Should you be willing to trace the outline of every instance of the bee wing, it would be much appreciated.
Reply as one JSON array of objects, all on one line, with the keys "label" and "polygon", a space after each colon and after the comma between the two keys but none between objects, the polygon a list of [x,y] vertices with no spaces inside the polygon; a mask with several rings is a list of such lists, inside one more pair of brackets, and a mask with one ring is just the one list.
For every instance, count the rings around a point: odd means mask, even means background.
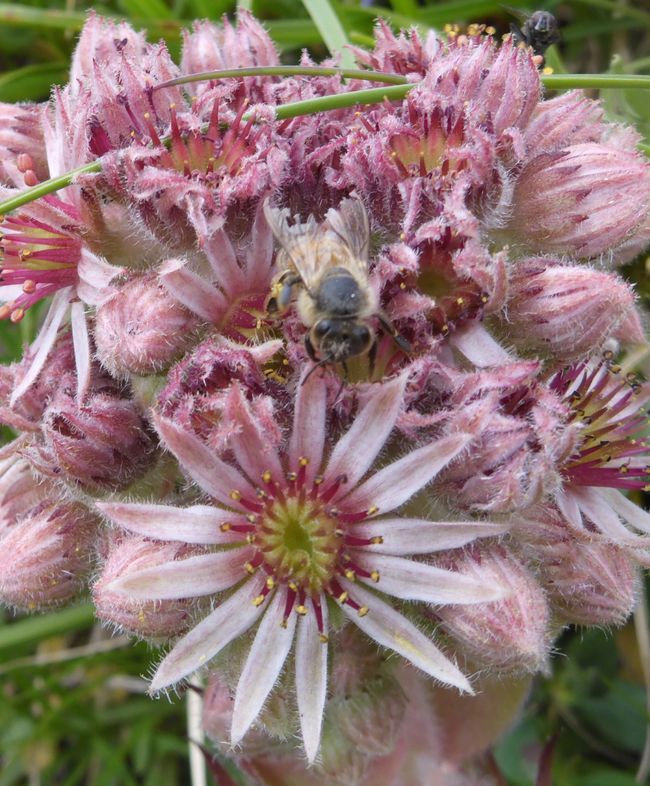
[{"label": "bee wing", "polygon": [[367,275],[370,234],[368,216],[363,202],[357,197],[343,199],[338,209],[330,208],[326,215],[327,222],[330,228],[344,243],[351,252],[361,275]]},{"label": "bee wing", "polygon": [[322,236],[322,228],[313,216],[309,216],[306,222],[289,224],[291,215],[288,208],[279,209],[271,206],[268,197],[264,204],[264,213],[267,221],[280,245],[299,274],[308,290],[315,284],[320,262],[319,255],[314,252],[318,249],[320,236]]}]

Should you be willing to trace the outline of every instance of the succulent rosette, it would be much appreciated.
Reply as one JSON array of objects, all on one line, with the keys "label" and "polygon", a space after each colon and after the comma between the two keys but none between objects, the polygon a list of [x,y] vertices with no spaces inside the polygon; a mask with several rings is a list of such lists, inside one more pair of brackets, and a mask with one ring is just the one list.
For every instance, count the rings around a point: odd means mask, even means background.
[{"label": "succulent rosette", "polygon": [[0,458],[0,600],[20,609],[48,608],[89,591],[102,622],[167,647],[150,683],[152,693],[177,689],[197,671],[207,674],[203,725],[216,744],[262,783],[484,786],[492,783],[484,753],[523,703],[531,674],[547,669],[554,639],[563,624],[621,625],[634,608],[639,568],[650,563],[650,518],[637,503],[648,486],[647,383],[621,370],[617,356],[646,341],[638,299],[617,268],[645,249],[650,239],[650,168],[631,130],[605,122],[600,105],[575,91],[545,100],[535,55],[511,40],[498,42],[478,28],[445,39],[377,26],[374,50],[353,49],[359,66],[405,82],[404,98],[279,119],[284,104],[361,90],[368,83],[331,74],[182,79],[203,71],[278,66],[280,58],[268,34],[249,13],[230,23],[197,22],[184,36],[180,63],[125,24],[89,16],[75,54],[69,83],[46,105],[0,106],[3,198],[81,167],[64,189],[28,201],[2,220],[2,316],[16,322],[41,301],[50,303],[38,335],[21,360],[0,373],[0,420],[17,433]]}]

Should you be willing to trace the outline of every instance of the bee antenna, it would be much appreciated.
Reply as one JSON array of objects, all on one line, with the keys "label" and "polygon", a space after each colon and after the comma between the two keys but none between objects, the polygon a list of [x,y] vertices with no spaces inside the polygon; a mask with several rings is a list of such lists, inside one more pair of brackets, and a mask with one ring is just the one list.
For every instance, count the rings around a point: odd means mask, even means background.
[{"label": "bee antenna", "polygon": [[327,357],[320,360],[314,364],[305,377],[301,382],[301,386],[305,384],[311,376],[317,369],[322,367],[328,363],[331,362],[331,358]]}]

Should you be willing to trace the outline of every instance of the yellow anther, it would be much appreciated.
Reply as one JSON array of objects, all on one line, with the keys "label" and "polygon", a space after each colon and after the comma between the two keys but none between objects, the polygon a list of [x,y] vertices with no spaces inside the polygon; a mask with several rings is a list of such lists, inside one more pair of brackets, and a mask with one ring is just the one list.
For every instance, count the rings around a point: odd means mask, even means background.
[{"label": "yellow anther", "polygon": [[491,36],[495,34],[496,33],[496,29],[492,26],[488,26],[485,28],[485,32],[486,34]]},{"label": "yellow anther", "polygon": [[149,112],[145,112],[143,116],[146,120],[150,119],[151,116]]},{"label": "yellow anther", "polygon": [[460,297],[459,296],[456,300],[456,304],[459,306],[461,306],[465,303],[464,298]]},{"label": "yellow anther", "polygon": [[322,484],[324,480],[323,476],[319,476],[321,475],[315,477],[313,482],[314,482],[315,485],[320,485]]},{"label": "yellow anther", "polygon": [[403,282],[401,282],[399,286],[401,290],[405,290],[406,288],[406,284]]},{"label": "yellow anther", "polygon": [[251,575],[255,573],[256,569],[250,562],[246,562],[244,567],[247,572]]},{"label": "yellow anther", "polygon": [[227,522],[225,522],[220,525],[220,530],[225,533],[231,530],[231,524]]},{"label": "yellow anther", "polygon": [[298,461],[300,467],[306,467],[309,463],[309,459],[305,457],[300,457]]},{"label": "yellow anther", "polygon": [[356,577],[356,575],[354,571],[350,569],[349,569],[345,571],[345,575],[347,579],[351,581],[355,581]]},{"label": "yellow anther", "polygon": [[262,475],[262,479],[265,483],[269,483],[271,480],[272,476],[270,471],[266,470]]},{"label": "yellow anther", "polygon": [[237,490],[232,490],[229,495],[231,499],[237,501],[241,499],[241,492]]},{"label": "yellow anther", "polygon": [[371,543],[372,545],[376,545],[383,544],[384,540],[382,536],[375,536],[371,538]]},{"label": "yellow anther", "polygon": [[346,602],[349,596],[349,592],[345,591],[341,593],[341,594],[338,598],[339,603],[343,603],[342,604]]},{"label": "yellow anther", "polygon": [[297,473],[293,472],[287,472],[286,477],[289,482],[295,482],[297,479]]},{"label": "yellow anther", "polygon": [[288,628],[287,627],[287,620],[285,619],[283,619],[280,624],[280,626],[284,629]]},{"label": "yellow anther", "polygon": [[269,590],[273,589],[276,585],[276,583],[273,577],[268,577],[266,581],[266,585]]},{"label": "yellow anther", "polygon": [[288,587],[294,592],[298,590],[298,587],[296,583],[292,581],[289,581],[288,583]]},{"label": "yellow anther", "polygon": [[328,642],[328,640],[329,640],[327,635],[323,633],[321,633],[320,632],[319,637],[320,642],[324,644]]},{"label": "yellow anther", "polygon": [[375,571],[372,571],[370,576],[372,581],[376,583],[380,581],[380,575],[378,571],[374,570]]},{"label": "yellow anther", "polygon": [[258,607],[259,606],[264,602],[265,596],[263,595],[259,595],[255,598],[254,598],[252,602],[254,606]]},{"label": "yellow anther", "polygon": [[544,75],[550,75],[554,73],[554,69],[550,66],[547,66],[543,68],[542,73]]},{"label": "yellow anther", "polygon": [[306,606],[305,606],[301,604],[296,606],[296,611],[299,615],[303,616],[306,615],[308,610]]},{"label": "yellow anther", "polygon": [[366,512],[366,515],[371,516],[375,514],[379,511],[379,508],[375,505],[371,505]]},{"label": "yellow anther", "polygon": [[249,546],[250,545],[254,544],[255,540],[255,535],[249,532],[246,536],[246,542]]},{"label": "yellow anther", "polygon": [[359,617],[363,617],[367,615],[369,610],[370,609],[366,606],[361,606],[358,611],[358,615]]},{"label": "yellow anther", "polygon": [[248,514],[246,517],[246,518],[248,522],[253,524],[256,523],[257,519],[257,516],[254,514]]}]

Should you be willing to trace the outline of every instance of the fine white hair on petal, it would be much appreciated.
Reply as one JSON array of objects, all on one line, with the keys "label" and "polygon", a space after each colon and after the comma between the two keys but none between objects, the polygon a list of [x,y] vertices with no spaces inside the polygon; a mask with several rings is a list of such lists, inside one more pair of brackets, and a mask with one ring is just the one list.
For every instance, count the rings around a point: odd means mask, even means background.
[{"label": "fine white hair on petal", "polygon": [[216,553],[199,555],[160,564],[125,573],[108,585],[107,589],[137,600],[158,600],[200,597],[229,589],[237,584],[245,573],[244,565],[252,556],[252,549],[244,547]]},{"label": "fine white hair on petal", "polygon": [[159,504],[111,502],[97,502],[96,507],[114,523],[130,531],[153,539],[175,541],[184,543],[214,545],[241,541],[241,535],[229,529],[222,531],[221,526],[229,522],[239,514],[212,506],[199,505],[182,508]]},{"label": "fine white hair on petal", "polygon": [[247,581],[195,627],[179,640],[160,664],[153,677],[150,687],[150,692],[155,693],[171,686],[204,665],[228,644],[249,629],[262,613],[264,607],[254,605],[253,601],[260,593],[264,585],[264,578],[258,577]]},{"label": "fine white hair on petal", "polygon": [[219,323],[224,316],[229,306],[227,299],[214,285],[189,269],[186,260],[172,259],[164,263],[159,270],[160,279],[168,293],[180,303],[206,321],[212,323]]},{"label": "fine white hair on petal", "polygon": [[383,384],[373,386],[373,390],[365,404],[361,407],[348,431],[343,435],[334,448],[327,466],[327,476],[331,478],[343,475],[347,478],[346,487],[353,489],[375,460],[392,430],[402,405],[402,401],[407,375],[403,374]]},{"label": "fine white hair on petal", "polygon": [[609,505],[614,511],[631,525],[642,532],[650,534],[650,513],[644,510],[627,498],[618,489],[611,489],[604,488],[594,491],[595,495],[603,499],[603,504]]},{"label": "fine white hair on petal", "polygon": [[347,604],[339,605],[343,612],[367,635],[382,646],[391,649],[434,678],[472,694],[472,689],[467,679],[451,660],[444,655],[423,632],[401,614],[369,591],[363,589],[357,584],[341,578],[341,584],[356,601],[370,609],[365,616],[360,616],[357,611]]},{"label": "fine white hair on petal", "polygon": [[[319,747],[326,698],[327,676],[328,644],[320,639],[316,615],[310,612],[299,619],[295,655],[296,687],[298,709],[301,729],[307,759],[311,763],[315,760]],[[328,614],[326,597],[321,594],[319,600],[323,621],[323,630],[327,632]]]},{"label": "fine white hair on petal", "polygon": [[452,334],[451,340],[454,346],[472,363],[480,369],[512,362],[513,358],[488,332],[482,324],[475,322]]},{"label": "fine white hair on petal", "polygon": [[471,440],[471,435],[460,433],[442,438],[410,453],[374,474],[344,498],[341,502],[349,510],[366,510],[374,506],[378,512],[388,512],[400,506],[427,484],[455,457],[462,451]]},{"label": "fine white hair on petal", "polygon": [[277,681],[292,645],[296,623],[296,613],[291,613],[283,625],[287,591],[278,589],[275,593],[258,627],[238,683],[234,704],[231,733],[231,744],[236,745],[243,737],[259,714],[266,699]]},{"label": "fine white hair on petal", "polygon": [[297,470],[299,459],[304,458],[309,462],[305,468],[307,481],[312,481],[321,468],[325,436],[326,398],[326,388],[314,373],[307,380],[305,376],[311,372],[307,368],[298,382],[294,412],[293,425],[288,454],[289,458],[290,469]]},{"label": "fine white hair on petal", "polygon": [[459,548],[479,537],[497,537],[508,531],[509,525],[482,521],[434,522],[422,519],[380,518],[370,521],[364,521],[354,526],[354,536],[364,538],[381,538],[381,542],[373,543],[365,547],[366,553],[401,555],[426,554],[447,549]]},{"label": "fine white hair on petal", "polygon": [[241,472],[219,458],[195,435],[179,427],[171,421],[156,414],[153,418],[154,424],[167,448],[175,455],[181,465],[198,485],[207,493],[223,504],[234,504],[232,493],[235,491],[255,496],[255,491]]},{"label": "fine white hair on petal", "polygon": [[378,570],[379,578],[375,585],[381,592],[405,600],[416,600],[436,604],[473,604],[500,600],[504,595],[503,587],[491,585],[461,573],[447,570],[438,567],[396,556],[375,554],[365,554],[358,548],[354,553],[356,563],[370,572]]},{"label": "fine white hair on petal", "polygon": [[90,340],[85,312],[85,305],[79,301],[74,301],[71,306],[71,327],[77,378],[77,400],[78,406],[82,406],[90,383],[91,365],[91,355]]}]

